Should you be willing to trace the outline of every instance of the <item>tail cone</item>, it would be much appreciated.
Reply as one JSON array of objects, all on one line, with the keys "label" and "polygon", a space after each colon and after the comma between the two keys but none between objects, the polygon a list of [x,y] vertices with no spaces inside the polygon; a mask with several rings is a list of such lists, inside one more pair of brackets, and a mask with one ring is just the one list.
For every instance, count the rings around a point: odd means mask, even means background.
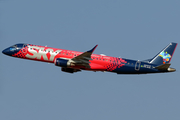
[{"label": "tail cone", "polygon": [[170,72],[173,72],[177,70],[173,68],[168,68],[169,73]]}]

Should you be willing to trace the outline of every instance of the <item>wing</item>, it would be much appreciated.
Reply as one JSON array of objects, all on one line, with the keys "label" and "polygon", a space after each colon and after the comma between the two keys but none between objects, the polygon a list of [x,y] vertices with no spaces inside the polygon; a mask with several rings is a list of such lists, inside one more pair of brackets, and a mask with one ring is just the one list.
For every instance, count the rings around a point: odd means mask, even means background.
[{"label": "wing", "polygon": [[95,46],[95,47],[90,50],[83,53],[78,56],[75,57],[70,60],[72,60],[76,63],[75,64],[84,66],[88,68],[90,68],[89,62],[90,64],[89,60],[92,60],[91,57],[92,54],[98,45]]}]

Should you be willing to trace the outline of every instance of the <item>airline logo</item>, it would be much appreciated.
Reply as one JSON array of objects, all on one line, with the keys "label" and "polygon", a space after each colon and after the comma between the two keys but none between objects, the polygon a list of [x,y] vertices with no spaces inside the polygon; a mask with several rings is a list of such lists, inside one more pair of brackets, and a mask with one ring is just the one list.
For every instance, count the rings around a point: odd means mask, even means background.
[{"label": "airline logo", "polygon": [[171,57],[171,55],[166,52],[162,51],[164,52],[161,52],[161,54],[159,56],[163,58],[163,64],[167,63],[167,61],[168,63]]},{"label": "airline logo", "polygon": [[44,47],[32,46],[28,46],[28,50],[26,56],[28,58],[32,59],[36,59],[48,61],[54,61],[55,56],[60,52],[63,50],[58,50],[54,51],[53,49],[48,49],[50,48],[46,49]]}]

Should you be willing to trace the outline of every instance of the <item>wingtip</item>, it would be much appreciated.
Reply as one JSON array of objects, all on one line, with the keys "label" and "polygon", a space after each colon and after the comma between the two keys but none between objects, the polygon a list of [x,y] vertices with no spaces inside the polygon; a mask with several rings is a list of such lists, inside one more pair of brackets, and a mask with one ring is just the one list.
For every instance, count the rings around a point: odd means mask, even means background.
[{"label": "wingtip", "polygon": [[86,52],[93,52],[96,48],[98,45],[98,43],[95,47],[88,51]]},{"label": "wingtip", "polygon": [[99,45],[98,44],[93,48],[97,49],[95,48]]}]

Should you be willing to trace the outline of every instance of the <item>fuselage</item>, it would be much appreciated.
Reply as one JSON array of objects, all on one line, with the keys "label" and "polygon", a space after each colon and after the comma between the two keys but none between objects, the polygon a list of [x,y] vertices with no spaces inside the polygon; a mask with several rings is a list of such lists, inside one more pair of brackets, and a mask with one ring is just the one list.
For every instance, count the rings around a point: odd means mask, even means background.
[{"label": "fuselage", "polygon": [[[109,56],[94,54],[91,55],[91,60],[89,60],[89,66],[91,67],[87,67],[80,64],[76,64],[68,67],[69,68],[82,70],[99,71],[105,71],[114,72],[120,74],[138,74],[153,73],[166,72],[170,72],[167,70],[159,70],[155,68],[158,65],[153,64],[143,61],[133,60],[122,58],[113,57]],[[74,51],[62,49],[55,48],[43,46],[28,44],[16,44],[16,45],[9,47],[4,50],[3,49],[3,53],[10,56],[15,57],[32,60],[46,62],[51,63],[55,63],[57,58],[61,58],[64,59],[69,60],[82,54],[83,52]]]}]

